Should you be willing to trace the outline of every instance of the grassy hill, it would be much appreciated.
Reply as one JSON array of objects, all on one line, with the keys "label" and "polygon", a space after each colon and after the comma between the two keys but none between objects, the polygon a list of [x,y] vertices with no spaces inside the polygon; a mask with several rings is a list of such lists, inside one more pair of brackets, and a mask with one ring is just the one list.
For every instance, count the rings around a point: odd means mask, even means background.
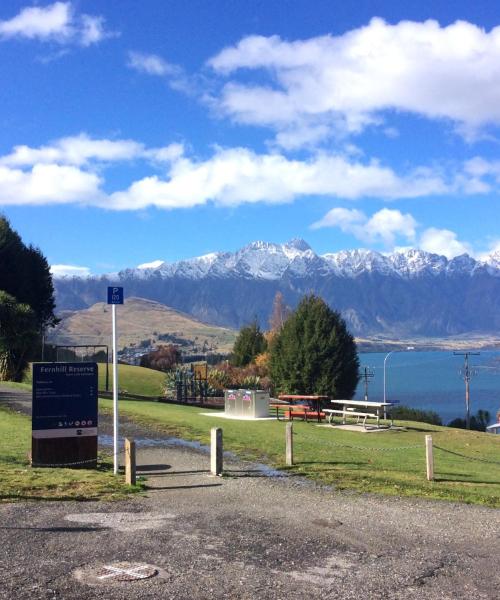
[{"label": "grassy hill", "polygon": [[[120,364],[118,367],[118,378],[120,391],[140,395],[157,397],[162,395],[166,375],[162,372],[142,367]],[[105,386],[106,364],[98,363],[99,375],[99,390],[104,390]],[[109,389],[112,390],[112,365],[109,365]]]},{"label": "grassy hill", "polygon": [[[117,310],[119,341],[119,347],[138,345],[145,340],[152,340],[153,345],[164,344],[171,342],[179,343],[189,351],[200,351],[203,347],[224,353],[231,351],[237,332],[231,329],[205,324],[185,314],[154,301],[138,298],[129,298]],[[59,344],[111,344],[111,307],[104,303],[97,303],[87,309],[63,313],[61,322],[56,329],[51,332],[48,342]]]}]

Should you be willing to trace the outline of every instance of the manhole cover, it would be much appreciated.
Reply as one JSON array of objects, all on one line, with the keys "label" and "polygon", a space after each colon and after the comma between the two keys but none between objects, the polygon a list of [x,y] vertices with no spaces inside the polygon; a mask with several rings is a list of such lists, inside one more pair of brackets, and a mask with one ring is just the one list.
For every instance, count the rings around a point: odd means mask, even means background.
[{"label": "manhole cover", "polygon": [[94,577],[99,581],[132,581],[141,580],[153,577],[158,574],[158,570],[154,567],[150,565],[142,563],[118,562],[102,566],[94,573]]}]

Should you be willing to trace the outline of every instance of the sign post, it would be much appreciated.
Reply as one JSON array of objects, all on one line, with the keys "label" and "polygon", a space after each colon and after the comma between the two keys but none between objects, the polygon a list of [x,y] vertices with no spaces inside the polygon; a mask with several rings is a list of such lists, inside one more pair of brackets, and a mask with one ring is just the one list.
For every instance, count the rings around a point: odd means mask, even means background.
[{"label": "sign post", "polygon": [[118,375],[117,352],[117,338],[116,315],[116,305],[124,303],[123,287],[108,287],[107,299],[107,303],[112,305],[112,327],[113,367],[113,438],[114,474],[118,474],[118,433],[119,429],[118,408]]}]

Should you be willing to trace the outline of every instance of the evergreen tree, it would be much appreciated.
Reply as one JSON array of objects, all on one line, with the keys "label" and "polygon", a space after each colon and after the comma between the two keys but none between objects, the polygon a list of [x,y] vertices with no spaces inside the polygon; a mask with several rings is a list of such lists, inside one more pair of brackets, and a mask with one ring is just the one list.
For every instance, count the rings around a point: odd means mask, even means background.
[{"label": "evergreen tree", "polygon": [[265,351],[267,347],[267,343],[257,321],[255,321],[247,326],[242,328],[239,333],[234,345],[232,358],[232,362],[235,366],[242,367],[247,365],[253,361],[257,355]]},{"label": "evergreen tree", "polygon": [[0,289],[13,296],[19,304],[28,304],[35,314],[39,331],[57,324],[57,319],[54,313],[55,308],[54,291],[50,270],[47,260],[40,251],[32,246],[27,247],[22,241],[19,235],[14,231],[5,217],[0,216]]},{"label": "evergreen tree", "polygon": [[284,393],[327,395],[333,398],[351,399],[354,393],[359,379],[359,362],[355,342],[339,313],[330,309],[321,298],[311,295],[302,300],[295,311],[286,321],[271,345],[270,354],[270,374],[277,391]]},{"label": "evergreen tree", "polygon": [[28,364],[28,359],[34,343],[38,336],[37,327],[37,321],[34,311],[26,304],[19,304],[14,297],[0,290],[0,380],[21,381],[24,372]]}]

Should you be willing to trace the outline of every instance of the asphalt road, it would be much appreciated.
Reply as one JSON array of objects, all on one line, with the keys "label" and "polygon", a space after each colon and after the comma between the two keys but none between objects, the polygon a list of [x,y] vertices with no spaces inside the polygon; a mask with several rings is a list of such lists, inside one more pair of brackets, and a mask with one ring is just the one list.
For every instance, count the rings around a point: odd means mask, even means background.
[{"label": "asphalt road", "polygon": [[[208,475],[208,456],[200,451],[165,446],[139,449],[138,463],[151,488],[145,495],[121,502],[20,502],[0,505],[0,598],[16,599],[134,599],[146,598],[205,599],[397,599],[498,599],[500,583],[500,510],[465,505],[344,493],[316,486],[295,477],[266,477],[256,466],[240,463],[227,463],[228,476],[214,479]],[[152,565],[159,573],[152,578],[128,582],[116,581],[116,572],[105,566],[130,570],[130,565]],[[23,403],[27,398],[2,395],[0,388],[0,402]]]}]

